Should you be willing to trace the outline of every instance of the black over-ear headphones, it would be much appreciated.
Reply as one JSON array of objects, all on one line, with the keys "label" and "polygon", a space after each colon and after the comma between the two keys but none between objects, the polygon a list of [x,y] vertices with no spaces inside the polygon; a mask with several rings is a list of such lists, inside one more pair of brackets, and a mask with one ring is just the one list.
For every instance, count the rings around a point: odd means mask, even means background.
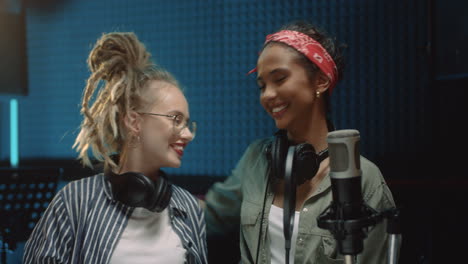
[{"label": "black over-ear headphones", "polygon": [[[328,157],[328,149],[326,149],[317,154],[313,146],[307,143],[303,143],[296,145],[294,159],[292,176],[293,174],[297,185],[300,185],[314,177],[319,168],[321,161]],[[285,130],[280,130],[275,133],[275,138],[267,148],[266,153],[269,164],[273,178],[280,179],[284,179],[285,163],[288,150],[291,143],[288,138]]]},{"label": "black over-ear headphones", "polygon": [[106,170],[105,174],[112,186],[113,197],[117,200],[131,207],[142,207],[154,212],[162,212],[169,204],[172,194],[172,187],[164,172],[160,171],[158,179],[154,181],[141,173],[135,172],[128,172],[121,174],[115,174],[110,170]]}]

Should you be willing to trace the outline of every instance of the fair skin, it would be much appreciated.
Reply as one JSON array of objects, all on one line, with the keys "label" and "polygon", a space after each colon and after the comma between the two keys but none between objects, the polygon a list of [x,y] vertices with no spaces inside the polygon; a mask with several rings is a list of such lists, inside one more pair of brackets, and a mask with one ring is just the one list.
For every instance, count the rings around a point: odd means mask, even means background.
[{"label": "fair skin", "polygon": [[194,137],[187,127],[178,133],[173,129],[173,120],[169,117],[140,114],[140,112],[154,113],[168,115],[182,115],[184,118],[184,123],[189,117],[189,108],[186,98],[178,87],[163,81],[150,81],[143,93],[143,99],[152,102],[146,104],[147,106],[138,111],[132,111],[124,118],[124,122],[129,134],[136,135],[140,139],[132,145],[126,144],[123,152],[126,153],[120,163],[122,165],[119,173],[130,172],[139,172],[155,180],[158,176],[158,172],[161,167],[180,167],[184,150],[187,145]]},{"label": "fair skin", "polygon": [[[305,68],[297,62],[297,52],[283,45],[271,43],[262,51],[257,62],[257,83],[260,88],[260,102],[264,109],[273,119],[278,129],[283,129],[287,131],[288,137],[291,141],[296,143],[307,142],[313,145],[315,149],[319,151],[327,148],[326,138],[328,133],[323,99],[317,99],[316,92],[326,93],[330,83],[324,74],[318,73],[312,80],[308,75]],[[328,158],[322,162],[316,175],[311,180],[297,187],[296,204],[296,210],[300,210],[305,202],[314,192],[329,170],[329,162]],[[274,205],[283,208],[284,192],[284,182],[280,181],[274,188],[275,192]]]}]

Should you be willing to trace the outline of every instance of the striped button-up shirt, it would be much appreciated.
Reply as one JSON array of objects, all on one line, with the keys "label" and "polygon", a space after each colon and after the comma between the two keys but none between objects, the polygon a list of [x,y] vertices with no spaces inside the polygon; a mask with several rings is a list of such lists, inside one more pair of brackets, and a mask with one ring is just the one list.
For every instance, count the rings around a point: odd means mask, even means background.
[{"label": "striped button-up shirt", "polygon": [[[110,259],[120,237],[123,232],[134,209],[123,204],[113,199],[110,184],[103,174],[98,175],[69,183],[59,191],[50,204],[37,224],[25,245],[23,263],[69,263],[76,264],[81,263],[92,264],[109,263]],[[179,187],[172,185],[173,192],[169,208],[172,227],[180,238],[187,253],[186,258],[188,263],[207,263],[206,228],[205,230],[204,214],[199,205],[196,198],[187,191]]]}]

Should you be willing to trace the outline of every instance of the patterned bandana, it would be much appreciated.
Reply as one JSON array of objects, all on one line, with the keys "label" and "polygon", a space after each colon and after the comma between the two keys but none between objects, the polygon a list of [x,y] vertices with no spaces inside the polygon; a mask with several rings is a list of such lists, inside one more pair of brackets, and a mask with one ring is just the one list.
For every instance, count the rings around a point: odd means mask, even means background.
[{"label": "patterned bandana", "polygon": [[[320,43],[305,34],[295,31],[287,30],[283,30],[273,34],[267,35],[264,45],[272,41],[281,42],[286,44],[290,46],[307,57],[311,61],[318,66],[321,71],[327,75],[331,82],[329,89],[329,95],[337,84],[338,74],[336,64],[326,50],[322,47]],[[256,67],[247,73],[250,74],[257,71]]]}]

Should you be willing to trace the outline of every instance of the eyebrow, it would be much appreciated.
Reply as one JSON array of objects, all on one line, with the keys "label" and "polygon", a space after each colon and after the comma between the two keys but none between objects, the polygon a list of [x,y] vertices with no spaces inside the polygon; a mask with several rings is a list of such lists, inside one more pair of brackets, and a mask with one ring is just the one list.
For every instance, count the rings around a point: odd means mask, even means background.
[{"label": "eyebrow", "polygon": [[[268,73],[266,74],[268,75],[272,75],[279,71],[283,71],[287,69],[283,68],[279,67],[281,68],[276,68],[271,71]],[[258,76],[256,80],[258,81],[256,82],[260,81],[264,81],[263,80],[262,76]]]}]

